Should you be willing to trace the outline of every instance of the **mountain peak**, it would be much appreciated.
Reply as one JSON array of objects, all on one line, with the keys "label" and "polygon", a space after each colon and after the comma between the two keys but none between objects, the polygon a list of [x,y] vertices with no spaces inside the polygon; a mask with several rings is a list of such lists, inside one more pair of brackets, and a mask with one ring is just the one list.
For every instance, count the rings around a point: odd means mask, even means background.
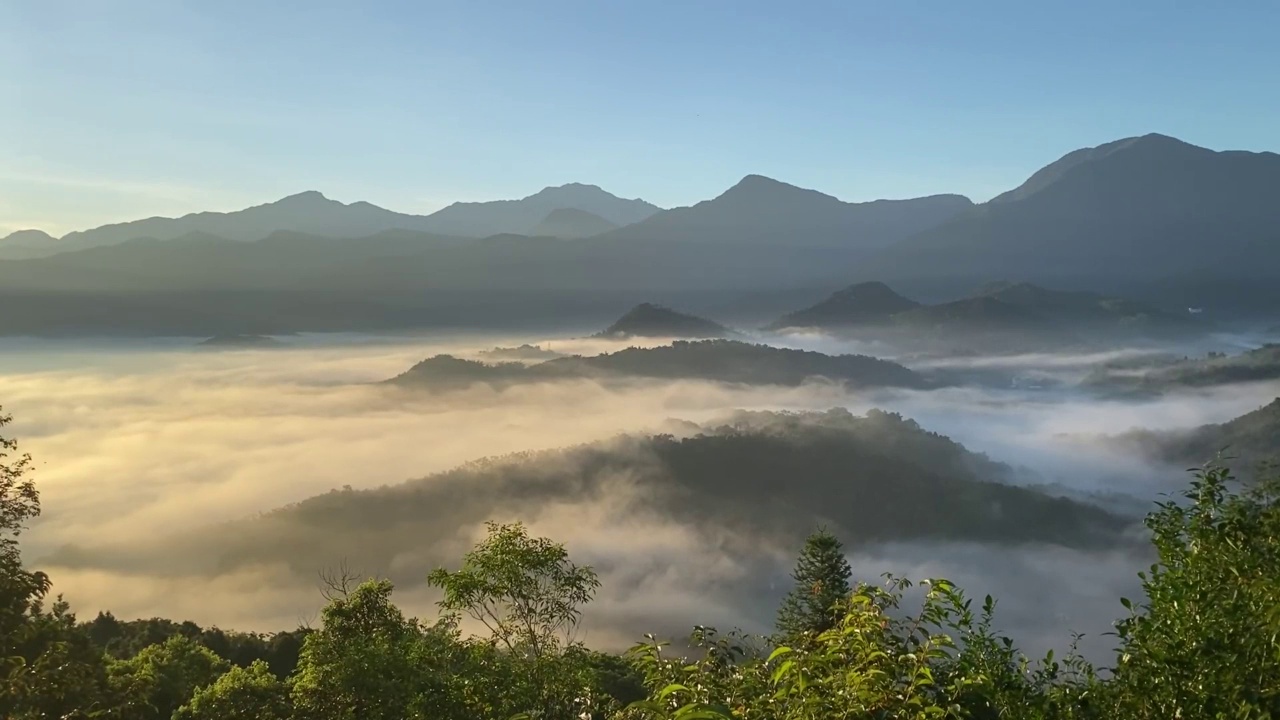
[{"label": "mountain peak", "polygon": [[639,337],[667,337],[700,339],[707,338],[722,338],[732,334],[727,328],[710,320],[678,312],[657,304],[645,302],[634,307],[608,328],[603,331],[599,336],[620,338]]},{"label": "mountain peak", "polygon": [[319,191],[315,190],[308,190],[284,197],[272,204],[281,205],[293,205],[312,204],[329,203],[334,202]]},{"label": "mountain peak", "polygon": [[21,244],[39,244],[54,241],[54,237],[43,231],[38,229],[25,229],[15,231],[0,239],[0,244],[12,245]]},{"label": "mountain peak", "polygon": [[789,314],[771,325],[770,329],[813,327],[837,327],[884,321],[894,314],[917,308],[919,304],[899,294],[883,282],[869,281],[851,285],[836,292],[817,304]]}]

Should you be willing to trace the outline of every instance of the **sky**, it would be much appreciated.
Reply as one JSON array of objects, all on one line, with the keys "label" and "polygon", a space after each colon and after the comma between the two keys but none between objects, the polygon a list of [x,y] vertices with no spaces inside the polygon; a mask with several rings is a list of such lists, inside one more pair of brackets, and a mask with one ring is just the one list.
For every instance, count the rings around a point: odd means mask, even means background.
[{"label": "sky", "polygon": [[521,198],[546,186],[581,181],[671,208],[716,196],[746,174],[757,173],[854,201],[958,192],[982,202],[1073,149],[1156,131],[1215,149],[1280,150],[1280,93],[1275,92],[1280,2],[1244,0],[1227,4],[1081,0],[938,2],[844,0],[827,2],[572,0],[351,1],[7,0],[0,4],[0,234],[31,226],[58,235],[111,222],[205,210],[234,210],[312,188],[344,202],[365,200],[403,212],[428,213],[455,201]]}]

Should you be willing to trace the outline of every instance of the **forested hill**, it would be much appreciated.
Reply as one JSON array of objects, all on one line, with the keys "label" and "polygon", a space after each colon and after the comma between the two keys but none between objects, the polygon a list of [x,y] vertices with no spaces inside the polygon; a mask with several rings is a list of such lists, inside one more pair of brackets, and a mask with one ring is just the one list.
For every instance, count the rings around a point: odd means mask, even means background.
[{"label": "forested hill", "polygon": [[797,386],[808,380],[825,379],[859,387],[894,387],[925,388],[933,386],[929,379],[897,363],[862,355],[826,355],[821,353],[727,340],[675,341],[672,345],[649,348],[632,348],[592,357],[575,356],[555,359],[529,366],[517,363],[490,364],[443,355],[424,360],[390,381],[394,385],[436,390],[456,389],[482,383],[500,387],[520,383],[581,379],[606,381],[633,378],[683,379],[754,385]]}]

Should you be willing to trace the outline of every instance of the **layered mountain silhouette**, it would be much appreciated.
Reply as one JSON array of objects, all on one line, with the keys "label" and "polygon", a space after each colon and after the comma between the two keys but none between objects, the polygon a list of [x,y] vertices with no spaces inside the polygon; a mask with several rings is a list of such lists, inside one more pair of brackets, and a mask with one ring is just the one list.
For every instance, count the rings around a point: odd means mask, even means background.
[{"label": "layered mountain silhouette", "polygon": [[1118,301],[1120,295],[1177,307],[1205,307],[1204,317],[1269,313],[1280,301],[1280,157],[1272,153],[1217,152],[1154,134],[1075,151],[1035,173],[1022,185],[979,206],[955,195],[856,204],[752,174],[710,201],[666,211],[583,184],[549,188],[521,200],[455,204],[431,216],[403,215],[365,203],[343,204],[312,191],[233,213],[199,213],[176,219],[152,218],[68,235],[60,240],[25,231],[0,242],[0,259],[58,253],[54,257],[0,262],[0,301],[30,308],[27,313],[0,316],[0,333],[109,332],[214,334],[367,329],[442,323],[464,325],[544,317],[598,323],[638,294],[668,299],[717,296],[714,308],[728,307],[724,297],[786,295],[766,311],[774,312],[819,288],[833,288],[852,279],[887,281],[917,299],[955,298],[981,283],[1012,276],[1044,286],[1093,290],[1098,297],[1048,299],[1028,290],[988,291],[942,305],[875,307],[871,288],[786,317],[784,325],[864,325],[888,315],[895,325],[920,329],[969,324],[1009,327],[1045,317],[1105,320],[1117,328],[1177,326],[1171,317]]},{"label": "layered mountain silhouette", "polygon": [[1143,279],[1179,274],[1280,265],[1280,154],[1234,151],[1216,152],[1163,135],[1150,134],[1074,151],[1030,176],[1020,187],[884,250],[866,269],[886,277],[922,276],[1007,277],[1079,277]]},{"label": "layered mountain silhouette", "polygon": [[1077,333],[1121,332],[1135,336],[1189,333],[1206,328],[1202,323],[1130,300],[1086,292],[1052,290],[1029,283],[996,282],[987,285],[971,296],[948,302],[926,305],[903,297],[881,282],[858,283],[835,293],[819,303],[784,316],[768,328],[774,330],[810,328],[836,332],[857,331],[864,336],[882,336],[889,340],[904,333],[953,340],[986,336],[1024,336],[1039,341],[1078,341]]},{"label": "layered mountain silhouette", "polygon": [[536,236],[550,236],[571,239],[590,237],[616,229],[618,225],[592,213],[574,208],[559,208],[551,212],[530,230],[529,234]]},{"label": "layered mountain silhouette", "polygon": [[724,326],[710,320],[678,312],[662,306],[649,303],[643,303],[633,308],[598,335],[602,337],[611,338],[654,337],[663,338],[704,339],[723,338],[735,334]]},{"label": "layered mountain silhouette", "polygon": [[882,247],[947,221],[972,207],[972,201],[960,195],[943,195],[904,200],[880,200],[863,203],[849,203],[814,190],[805,189],[758,175],[749,175],[715,198],[688,207],[672,209],[609,234],[607,238],[627,241],[723,243],[737,245],[769,244],[797,247],[828,247],[873,248]]},{"label": "layered mountain silhouette", "polygon": [[[276,201],[232,212],[200,212],[177,218],[156,217],[130,222],[106,225],[90,230],[70,233],[58,240],[39,244],[45,254],[118,244],[135,239],[169,240],[200,233],[237,241],[257,241],[279,232],[296,232],[332,238],[361,238],[388,231],[402,230],[476,238],[502,234],[531,234],[555,210],[579,211],[600,217],[606,224],[599,231],[645,219],[661,209],[641,200],[623,200],[593,185],[571,184],[546,189],[522,199],[486,202],[455,203],[431,215],[421,216],[394,212],[366,202],[342,203],[315,191],[302,192]],[[0,242],[0,257],[31,257],[31,252],[9,251],[9,247],[28,249],[34,231],[22,231]]]}]

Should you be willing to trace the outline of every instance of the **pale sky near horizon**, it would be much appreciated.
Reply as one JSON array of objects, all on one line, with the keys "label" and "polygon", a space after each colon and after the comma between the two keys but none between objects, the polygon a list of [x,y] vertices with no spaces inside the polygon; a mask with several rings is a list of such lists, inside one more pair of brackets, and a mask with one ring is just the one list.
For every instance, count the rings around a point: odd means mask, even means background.
[{"label": "pale sky near horizon", "polygon": [[520,198],[549,185],[581,181],[671,208],[713,197],[748,173],[758,173],[855,201],[956,191],[984,201],[1073,149],[1155,131],[1214,149],[1280,150],[1280,97],[1274,75],[1280,64],[1280,3],[1259,0],[1213,3],[989,0],[984,2],[687,0],[683,2],[580,0],[334,1],[158,0],[4,0],[0,10],[0,234],[33,226],[55,234],[144,217],[241,208],[312,188],[344,202],[363,200],[404,212],[429,213],[453,201]]}]

